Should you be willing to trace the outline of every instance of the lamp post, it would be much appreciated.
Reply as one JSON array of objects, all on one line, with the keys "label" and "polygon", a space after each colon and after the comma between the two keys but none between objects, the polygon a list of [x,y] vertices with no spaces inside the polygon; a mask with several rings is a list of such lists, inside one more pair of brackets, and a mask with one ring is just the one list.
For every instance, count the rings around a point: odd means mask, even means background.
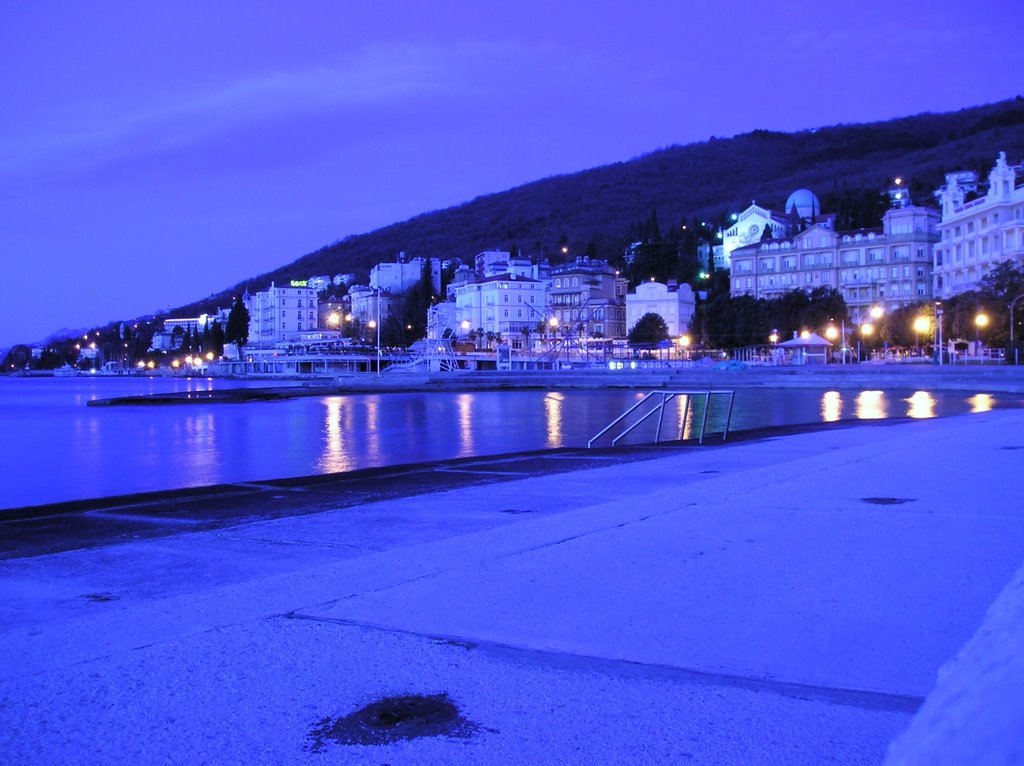
[{"label": "lamp post", "polygon": [[920,356],[920,335],[928,332],[930,328],[930,323],[928,317],[924,316],[918,316],[913,323],[913,327],[915,334],[915,348],[918,356]]},{"label": "lamp post", "polygon": [[1014,343],[1014,310],[1016,303],[1024,297],[1024,292],[1014,298],[1011,302],[1009,308],[1010,330],[1009,335],[1010,341],[1010,345],[1013,350],[1014,358],[1014,363],[1016,366],[1019,362],[1018,351]]},{"label": "lamp post", "polygon": [[834,325],[831,325],[825,329],[825,336],[830,342],[834,342],[838,334],[838,332]]},{"label": "lamp post", "polygon": [[859,328],[859,334],[857,351],[858,353],[858,362],[862,361],[861,352],[861,338],[865,339],[871,336],[874,331],[874,325],[871,323],[862,323]]},{"label": "lamp post", "polygon": [[943,347],[942,319],[943,313],[942,304],[940,301],[935,303],[935,344],[938,360],[938,365],[942,367],[944,354]]},{"label": "lamp post", "polygon": [[376,370],[378,378],[381,374],[381,291],[378,286],[376,298],[376,313],[377,317],[376,322]]},{"label": "lamp post", "polygon": [[979,358],[979,362],[983,364],[984,360],[980,340],[980,331],[989,325],[989,317],[984,312],[980,312],[975,316],[976,336],[976,353]]},{"label": "lamp post", "polygon": [[[874,324],[877,324],[885,314],[885,309],[880,305],[875,305],[870,310],[869,314],[872,319]],[[883,337],[883,354],[882,358],[884,362],[887,355],[887,342]]]}]

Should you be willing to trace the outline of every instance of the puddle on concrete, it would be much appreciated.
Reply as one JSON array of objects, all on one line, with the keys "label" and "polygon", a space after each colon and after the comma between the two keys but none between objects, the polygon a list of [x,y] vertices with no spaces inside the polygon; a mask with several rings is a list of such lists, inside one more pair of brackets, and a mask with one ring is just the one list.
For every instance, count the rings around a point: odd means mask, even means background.
[{"label": "puddle on concrete", "polygon": [[882,497],[870,497],[868,498],[862,498],[862,501],[866,503],[878,505],[893,505],[902,504],[914,501],[916,499],[910,498]]},{"label": "puddle on concrete", "polygon": [[321,752],[328,742],[344,745],[381,745],[424,737],[437,737],[470,738],[479,730],[479,726],[465,719],[446,693],[430,695],[407,695],[383,698],[340,718],[324,718],[311,729],[308,749],[313,752]]}]

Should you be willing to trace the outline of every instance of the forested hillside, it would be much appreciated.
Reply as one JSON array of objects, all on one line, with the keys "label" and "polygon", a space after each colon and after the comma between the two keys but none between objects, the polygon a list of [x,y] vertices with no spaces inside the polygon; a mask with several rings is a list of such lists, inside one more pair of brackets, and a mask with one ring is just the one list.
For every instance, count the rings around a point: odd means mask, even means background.
[{"label": "forested hillside", "polygon": [[781,207],[789,193],[800,187],[816,192],[826,213],[842,208],[847,226],[878,225],[872,218],[878,196],[896,175],[906,179],[916,204],[933,204],[932,191],[941,184],[944,172],[972,168],[985,177],[1002,149],[1013,163],[1024,159],[1024,97],[1014,100],[942,114],[924,114],[880,123],[835,126],[789,134],[759,130],[737,136],[662,149],[635,159],[572,174],[544,179],[336,242],[267,274],[247,276],[227,290],[172,312],[178,316],[229,304],[231,297],[247,286],[252,291],[292,279],[351,271],[363,276],[378,261],[393,260],[400,250],[412,256],[469,258],[483,249],[518,246],[524,254],[559,261],[565,244],[571,255],[588,254],[615,262],[634,238],[647,234],[655,215],[660,235],[675,241],[696,234],[694,225],[706,220],[713,227],[754,200],[763,205]]}]

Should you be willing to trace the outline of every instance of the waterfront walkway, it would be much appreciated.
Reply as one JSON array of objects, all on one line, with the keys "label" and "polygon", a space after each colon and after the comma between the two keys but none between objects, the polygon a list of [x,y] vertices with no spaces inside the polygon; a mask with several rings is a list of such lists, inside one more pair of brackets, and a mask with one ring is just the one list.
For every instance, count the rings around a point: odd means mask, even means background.
[{"label": "waterfront walkway", "polygon": [[[536,456],[483,459],[434,467],[434,481],[373,497],[301,482],[253,489],[251,514],[216,523],[202,514],[201,492],[148,503],[84,507],[14,522],[30,556],[8,549],[0,570],[0,760],[18,764],[211,763],[523,763],[640,763],[777,764],[892,763],[1014,763],[1024,748],[1024,410],[1012,409],[937,420],[831,428],[717,446],[647,449],[628,461],[607,452],[546,458],[569,461],[570,470],[536,471]],[[421,731],[395,713],[377,717],[380,744],[365,744],[337,719],[384,697],[425,694],[440,735],[385,742],[389,734]],[[119,518],[138,539],[85,536],[74,546],[49,546],[39,538]],[[459,716],[449,721],[439,700],[457,705]]]}]

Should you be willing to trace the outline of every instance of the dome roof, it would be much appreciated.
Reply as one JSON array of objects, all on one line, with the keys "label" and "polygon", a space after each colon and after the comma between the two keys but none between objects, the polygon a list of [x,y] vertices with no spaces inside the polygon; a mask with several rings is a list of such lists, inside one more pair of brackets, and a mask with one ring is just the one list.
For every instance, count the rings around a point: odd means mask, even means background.
[{"label": "dome roof", "polygon": [[820,215],[821,211],[819,201],[815,194],[809,190],[805,189],[798,189],[791,194],[787,200],[785,206],[785,211],[787,214],[796,206],[797,211],[801,218],[811,218]]}]

